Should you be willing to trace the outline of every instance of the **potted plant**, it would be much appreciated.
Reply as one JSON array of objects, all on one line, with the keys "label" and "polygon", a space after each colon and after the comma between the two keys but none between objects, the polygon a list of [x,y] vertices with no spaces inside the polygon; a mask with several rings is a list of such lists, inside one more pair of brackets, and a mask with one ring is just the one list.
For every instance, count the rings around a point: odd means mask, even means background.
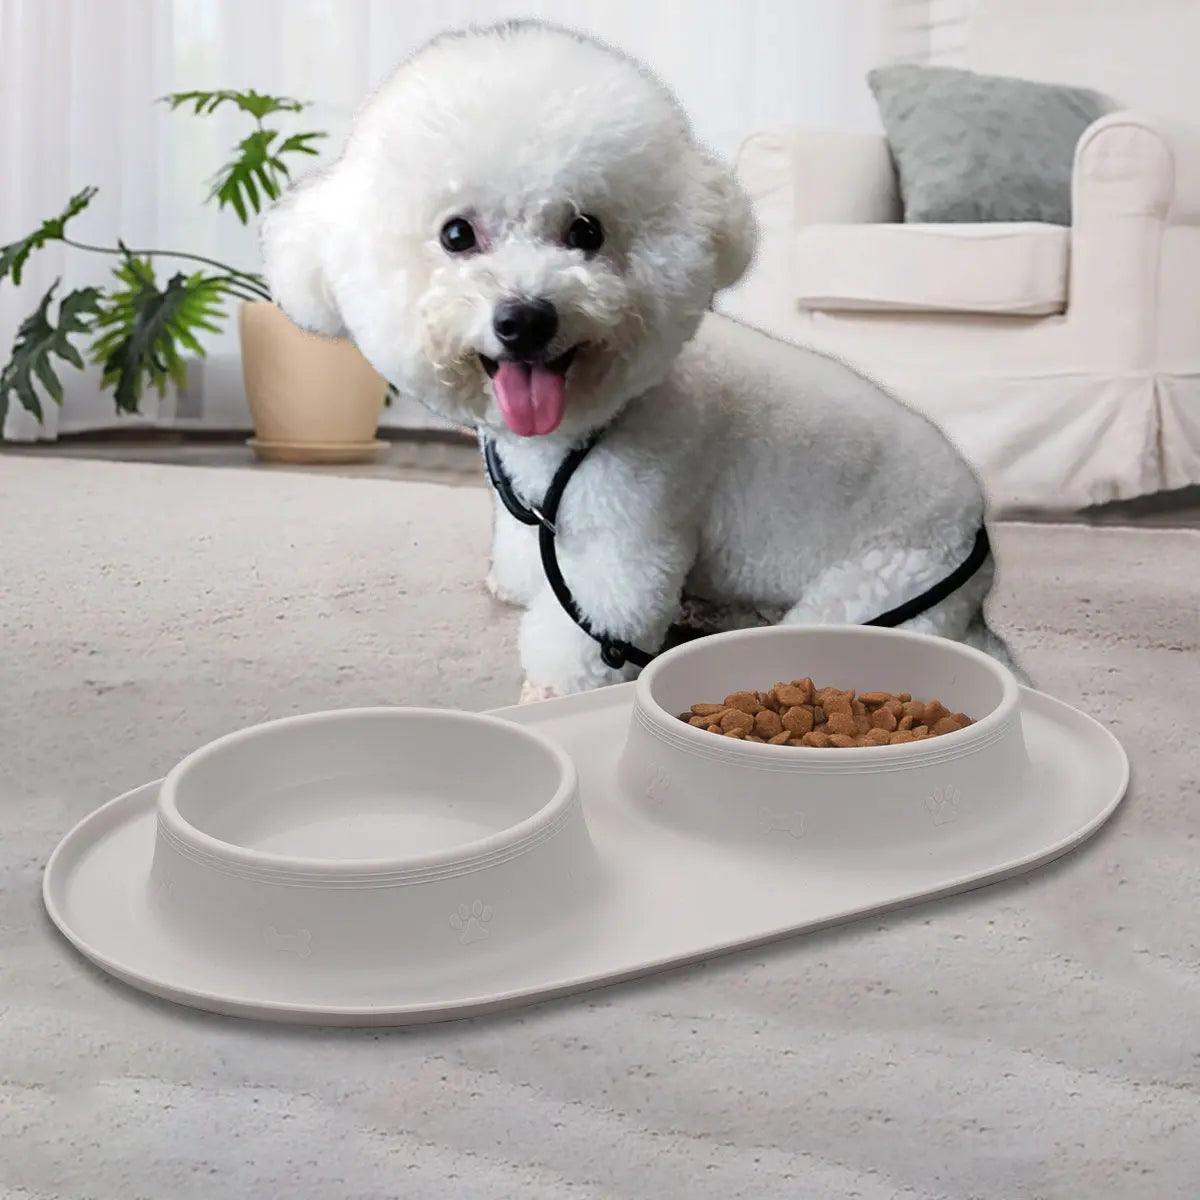
[{"label": "potted plant", "polygon": [[[77,242],[67,231],[68,223],[87,208],[97,191],[89,186],[71,197],[65,209],[25,238],[0,247],[0,278],[19,286],[28,257],[53,240],[79,250],[117,256],[110,285],[81,287],[55,299],[60,280],[54,282],[19,328],[8,361],[0,370],[0,429],[13,399],[41,420],[45,398],[62,403],[62,387],[57,373],[63,362],[81,370],[85,364],[75,339],[89,340],[88,357],[102,368],[102,387],[111,388],[117,413],[137,413],[148,387],[163,395],[169,384],[184,385],[187,355],[203,356],[202,335],[219,331],[228,303],[237,302],[244,383],[256,433],[249,443],[261,459],[297,462],[345,462],[371,458],[381,444],[375,439],[380,413],[390,396],[387,385],[349,341],[322,337],[297,329],[273,303],[263,277],[203,256],[180,251],[132,249],[119,239],[114,247]],[[263,123],[272,114],[302,111],[307,103],[252,91],[180,92],[163,98],[173,110],[185,106],[204,116],[229,103],[252,120],[253,127],[215,178],[207,200],[232,211],[243,226],[280,194],[290,176],[289,161],[298,155],[313,155],[322,132],[305,132],[287,136]],[[199,265],[190,273],[179,270],[161,283],[154,267],[160,258]]]}]

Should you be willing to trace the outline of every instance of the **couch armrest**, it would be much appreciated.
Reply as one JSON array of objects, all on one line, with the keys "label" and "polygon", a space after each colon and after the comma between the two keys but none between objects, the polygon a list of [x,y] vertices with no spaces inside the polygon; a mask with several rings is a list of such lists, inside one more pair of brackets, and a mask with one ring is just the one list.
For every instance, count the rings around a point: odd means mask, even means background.
[{"label": "couch armrest", "polygon": [[1088,330],[1088,344],[1123,364],[1123,369],[1151,369],[1153,364],[1181,347],[1194,348],[1195,313],[1200,310],[1200,127],[1139,112],[1121,111],[1105,116],[1090,126],[1078,143],[1074,162],[1068,316]]},{"label": "couch armrest", "polygon": [[782,127],[753,134],[743,141],[736,158],[736,171],[753,202],[759,224],[765,233],[787,231],[790,236],[800,226],[818,223],[868,223],[900,220],[901,212],[895,173],[885,137],[796,127]]},{"label": "couch armrest", "polygon": [[884,136],[784,127],[754,133],[743,142],[736,157],[736,174],[752,200],[759,236],[754,261],[743,280],[719,299],[718,310],[786,339],[798,337],[801,320],[795,271],[795,245],[798,229],[815,224],[874,223],[897,221],[901,216],[896,177]]},{"label": "couch armrest", "polygon": [[1076,151],[1073,178],[1073,209],[1075,218],[1146,216],[1177,225],[1200,225],[1200,126],[1135,111],[1121,111],[1107,115],[1092,124],[1079,141]]}]

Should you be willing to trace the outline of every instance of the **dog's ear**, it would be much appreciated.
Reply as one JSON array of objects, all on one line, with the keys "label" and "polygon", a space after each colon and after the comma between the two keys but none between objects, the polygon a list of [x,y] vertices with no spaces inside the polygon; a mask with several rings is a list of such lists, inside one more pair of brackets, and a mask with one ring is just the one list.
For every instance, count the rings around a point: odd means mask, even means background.
[{"label": "dog's ear", "polygon": [[274,301],[293,323],[312,332],[335,337],[345,335],[343,321],[326,272],[326,256],[338,221],[336,180],[330,174],[310,176],[291,189],[267,211],[260,225],[260,239],[266,276]]},{"label": "dog's ear", "polygon": [[710,215],[709,224],[714,255],[714,286],[718,291],[732,286],[742,278],[754,257],[758,233],[750,198],[732,171],[706,150],[700,153],[704,196],[703,207]]}]

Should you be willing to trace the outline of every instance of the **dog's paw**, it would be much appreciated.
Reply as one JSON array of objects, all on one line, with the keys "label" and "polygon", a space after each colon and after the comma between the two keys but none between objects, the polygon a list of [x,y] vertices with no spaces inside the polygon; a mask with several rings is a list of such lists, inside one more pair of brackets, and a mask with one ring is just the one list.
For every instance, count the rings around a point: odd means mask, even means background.
[{"label": "dog's paw", "polygon": [[484,582],[487,590],[494,599],[503,604],[515,607],[524,607],[522,600],[516,594],[502,586],[498,579],[494,570],[487,574]]},{"label": "dog's paw", "polygon": [[536,703],[556,698],[559,694],[551,688],[536,685],[526,679],[522,686],[518,703],[522,705],[532,703]]},{"label": "dog's paw", "polygon": [[510,602],[507,595],[500,586],[498,582],[494,571],[489,571],[484,580],[485,586],[492,597],[501,602],[506,603]]}]

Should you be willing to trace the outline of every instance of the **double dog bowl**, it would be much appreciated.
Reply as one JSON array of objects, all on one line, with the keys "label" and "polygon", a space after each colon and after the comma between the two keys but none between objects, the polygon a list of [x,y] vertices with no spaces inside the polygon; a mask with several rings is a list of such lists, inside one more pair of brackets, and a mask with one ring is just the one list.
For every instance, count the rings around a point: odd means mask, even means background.
[{"label": "double dog bowl", "polygon": [[[344,1023],[394,1023],[459,1016],[596,985],[964,886],[1041,861],[1079,841],[1110,813],[1126,787],[1127,764],[1115,740],[1087,717],[1018,686],[1008,670],[977,651],[943,639],[860,627],[774,628],[718,635],[681,646],[652,663],[634,684],[490,715],[431,709],[344,710],[278,720],[228,735],[187,756],[161,781],[119,798],[84,820],[59,846],[46,872],[44,894],[51,916],[68,939],[100,966],[141,988],[194,1006],[245,1015]],[[769,746],[717,737],[678,720],[691,703],[802,676],[833,686],[935,697],[976,719],[964,730],[904,745],[843,749]],[[1082,760],[1092,763],[1069,796],[1059,794]]]}]

